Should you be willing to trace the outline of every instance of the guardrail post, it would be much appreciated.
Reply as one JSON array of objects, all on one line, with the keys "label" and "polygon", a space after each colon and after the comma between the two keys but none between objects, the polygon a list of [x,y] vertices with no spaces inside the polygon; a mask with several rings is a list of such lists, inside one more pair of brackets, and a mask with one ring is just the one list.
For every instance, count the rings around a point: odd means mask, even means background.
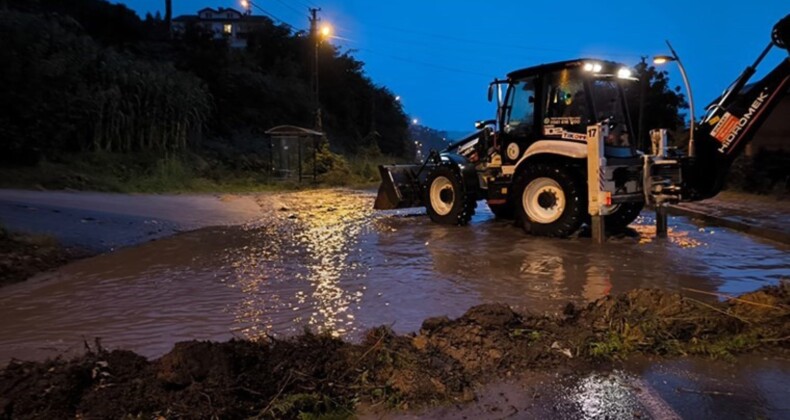
[{"label": "guardrail post", "polygon": [[604,214],[602,208],[606,203],[606,192],[604,188],[604,170],[606,166],[606,160],[604,156],[604,140],[608,133],[608,127],[600,124],[587,126],[587,157],[588,211],[591,217],[591,231],[593,242],[597,244],[602,244],[606,241],[605,234],[605,223]]}]

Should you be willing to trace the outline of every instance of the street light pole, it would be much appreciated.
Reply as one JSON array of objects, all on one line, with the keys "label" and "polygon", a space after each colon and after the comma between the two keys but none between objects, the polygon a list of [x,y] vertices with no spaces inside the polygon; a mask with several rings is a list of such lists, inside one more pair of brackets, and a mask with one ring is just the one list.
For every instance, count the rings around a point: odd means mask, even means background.
[{"label": "street light pole", "polygon": [[695,111],[693,96],[690,84],[683,64],[676,52],[668,40],[666,42],[673,56],[657,56],[653,59],[655,64],[662,64],[671,61],[676,61],[681,73],[689,99],[690,119],[690,129],[688,149],[688,157],[694,157],[694,151]]},{"label": "street light pole", "polygon": [[318,131],[322,131],[322,122],[321,109],[319,95],[319,49],[321,40],[318,25],[319,19],[316,14],[322,9],[318,8],[310,8],[309,10],[311,15],[310,20],[310,30],[314,43],[314,60],[312,80],[313,94],[313,99],[315,111],[315,127]]}]

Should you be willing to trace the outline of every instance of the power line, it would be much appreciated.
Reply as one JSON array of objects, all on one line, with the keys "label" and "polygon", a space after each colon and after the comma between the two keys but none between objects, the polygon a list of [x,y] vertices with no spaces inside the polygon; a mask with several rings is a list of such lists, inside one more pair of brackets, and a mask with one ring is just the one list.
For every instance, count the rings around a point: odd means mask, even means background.
[{"label": "power line", "polygon": [[403,57],[382,53],[366,48],[360,48],[359,51],[363,51],[391,59],[410,63],[423,66],[446,71],[467,74],[489,78],[495,77],[491,75],[472,71],[464,69],[455,68],[447,66],[424,62]]},{"label": "power line", "polygon": [[250,5],[251,5],[265,15],[266,15],[275,20],[280,22],[283,26],[286,26],[290,30],[294,32],[298,32],[298,30],[292,25],[286,21],[282,19],[281,19],[262,8],[257,4],[253,2],[248,0]]},{"label": "power line", "polygon": [[304,15],[303,11],[301,11],[292,6],[286,2],[282,0],[274,0],[277,1],[279,3],[283,5],[287,8],[301,16],[305,16]]},{"label": "power line", "polygon": [[[522,45],[498,43],[493,43],[441,34],[437,34],[433,33],[393,27],[386,25],[375,25],[378,27],[383,29],[397,32],[408,33],[422,36],[426,36],[453,41],[498,48],[520,49],[522,50],[566,53],[575,54],[575,51],[564,50],[551,48],[539,47],[533,47]],[[614,57],[617,56],[635,58],[640,56],[637,54],[629,54],[607,53],[606,55]]]}]

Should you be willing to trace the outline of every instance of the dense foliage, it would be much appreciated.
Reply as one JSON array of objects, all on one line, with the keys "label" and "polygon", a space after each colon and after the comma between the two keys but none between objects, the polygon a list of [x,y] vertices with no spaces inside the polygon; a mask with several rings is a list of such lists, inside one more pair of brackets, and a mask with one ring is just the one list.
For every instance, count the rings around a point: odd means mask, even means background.
[{"label": "dense foliage", "polygon": [[[679,85],[672,88],[666,71],[659,71],[654,67],[643,62],[635,65],[636,75],[639,81],[633,84],[626,89],[627,100],[633,128],[637,133],[637,145],[640,149],[650,151],[649,130],[656,128],[666,128],[669,132],[674,144],[682,146],[687,136],[684,131],[686,126],[681,111],[689,107]],[[640,128],[640,104],[643,100],[644,102],[641,118],[642,123]]]},{"label": "dense foliage", "polygon": [[[148,16],[143,20],[124,6],[101,0],[8,0],[8,10],[0,10],[0,128],[0,154],[7,163],[34,163],[41,158],[56,159],[73,152],[152,152],[162,155],[188,150],[208,156],[219,162],[232,164],[244,155],[247,162],[266,162],[265,131],[277,125],[289,124],[312,128],[315,120],[310,84],[314,43],[303,33],[294,34],[291,29],[261,17],[261,28],[250,37],[247,49],[234,49],[198,26],[188,27],[184,35],[172,37],[163,18]],[[401,156],[409,152],[406,116],[389,90],[376,85],[364,74],[363,63],[326,42],[320,48],[321,106],[323,110],[323,127],[333,151],[353,154],[368,146],[371,130],[377,130],[373,146],[388,155]]]}]

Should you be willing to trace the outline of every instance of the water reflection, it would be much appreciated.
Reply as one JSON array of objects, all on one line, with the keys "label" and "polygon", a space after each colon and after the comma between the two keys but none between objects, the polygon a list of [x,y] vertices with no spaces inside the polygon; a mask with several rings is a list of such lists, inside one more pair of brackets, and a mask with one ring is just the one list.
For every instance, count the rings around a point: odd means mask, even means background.
[{"label": "water reflection", "polygon": [[[360,233],[367,228],[373,211],[367,206],[370,197],[363,194],[350,192],[342,196],[330,191],[311,191],[284,197],[275,218],[246,228],[255,238],[255,245],[249,249],[245,247],[227,253],[227,259],[236,270],[235,286],[240,288],[245,297],[233,309],[238,329],[246,338],[257,339],[266,335],[293,332],[301,326],[308,326],[313,330],[326,331],[338,336],[347,334],[354,326],[353,306],[364,294],[365,286],[351,281],[341,285],[341,280],[363,277],[365,270],[358,242]],[[282,325],[283,314],[291,314],[290,325]]]}]

